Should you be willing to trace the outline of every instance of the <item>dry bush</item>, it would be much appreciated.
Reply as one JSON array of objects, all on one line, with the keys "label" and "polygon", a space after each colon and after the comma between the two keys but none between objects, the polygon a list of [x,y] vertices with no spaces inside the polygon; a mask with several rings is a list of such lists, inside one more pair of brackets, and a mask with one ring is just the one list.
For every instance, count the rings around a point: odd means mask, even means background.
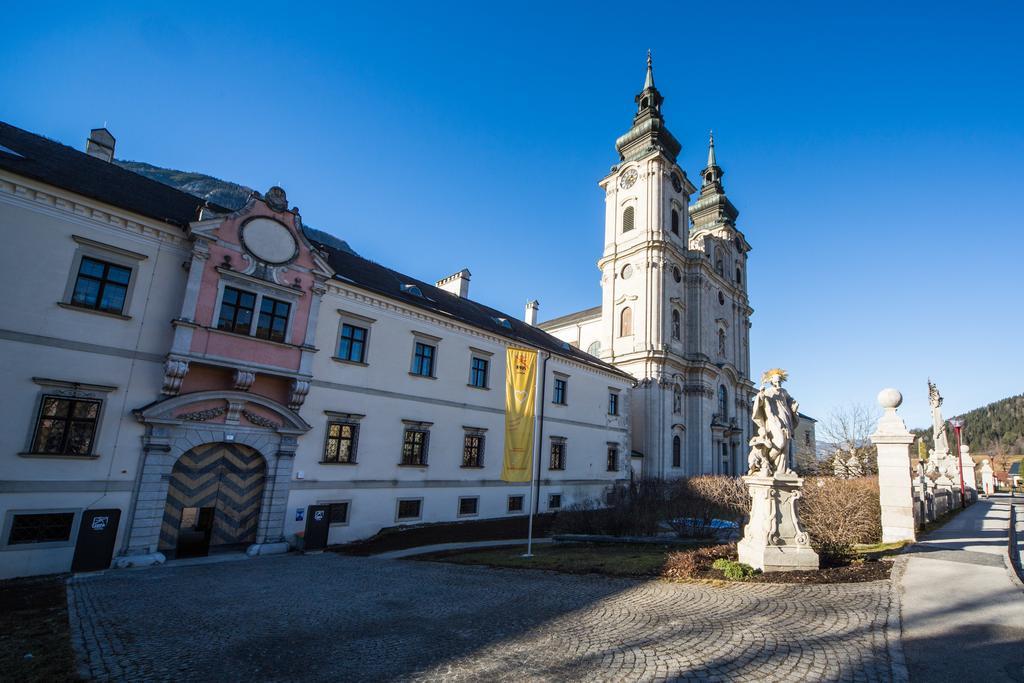
[{"label": "dry bush", "polygon": [[690,550],[673,552],[668,555],[662,571],[662,575],[669,578],[684,579],[694,578],[706,571],[710,570],[714,562],[719,559],[731,559],[736,557],[736,544],[724,544]]},{"label": "dry bush", "polygon": [[668,497],[667,522],[680,537],[712,537],[717,531],[712,525],[714,520],[732,521],[741,526],[749,513],[750,501],[746,486],[740,479],[726,476],[699,476],[672,482]]},{"label": "dry bush", "polygon": [[841,479],[829,477],[807,478],[799,507],[799,515],[803,527],[811,537],[811,541],[827,564],[847,559],[851,554],[853,544],[879,542],[881,538],[881,515],[877,477],[863,477],[852,479]]}]

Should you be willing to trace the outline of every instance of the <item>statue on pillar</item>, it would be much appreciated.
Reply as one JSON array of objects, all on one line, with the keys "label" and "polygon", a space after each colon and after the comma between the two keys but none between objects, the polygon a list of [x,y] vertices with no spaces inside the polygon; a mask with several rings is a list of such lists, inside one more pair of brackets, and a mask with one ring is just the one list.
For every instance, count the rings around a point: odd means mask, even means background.
[{"label": "statue on pillar", "polygon": [[927,471],[936,484],[944,488],[954,488],[954,481],[958,476],[959,464],[955,456],[951,455],[945,426],[941,411],[943,399],[936,386],[929,378],[928,382],[929,396],[933,426],[933,440],[934,446],[929,455]]},{"label": "statue on pillar", "polygon": [[784,476],[795,475],[788,465],[789,445],[799,419],[798,404],[780,384],[788,378],[788,374],[782,369],[776,368],[765,372],[762,376],[763,387],[755,396],[752,411],[752,419],[757,428],[757,433],[749,442],[751,449],[748,459],[749,470],[747,474],[765,476]]},{"label": "statue on pillar", "polygon": [[790,444],[798,419],[798,404],[781,385],[788,377],[783,369],[774,368],[762,374],[762,387],[754,398],[752,417],[758,431],[749,443],[751,448],[748,460],[749,474],[742,478],[752,499],[750,517],[737,548],[739,561],[766,572],[815,569],[819,567],[819,555],[811,548],[809,536],[800,526],[798,515],[798,502],[802,494],[803,480],[788,465]]},{"label": "statue on pillar", "polygon": [[933,453],[941,456],[949,453],[949,448],[945,425],[940,409],[943,402],[943,398],[939,392],[936,385],[928,379],[929,397],[929,402],[931,410],[933,425],[933,440],[934,446]]}]

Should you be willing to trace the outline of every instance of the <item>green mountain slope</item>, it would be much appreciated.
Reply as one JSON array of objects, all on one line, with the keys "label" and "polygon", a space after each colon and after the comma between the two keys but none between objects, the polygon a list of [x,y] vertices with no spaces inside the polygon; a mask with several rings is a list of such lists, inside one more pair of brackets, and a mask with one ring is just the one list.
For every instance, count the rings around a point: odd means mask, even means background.
[{"label": "green mountain slope", "polygon": [[[115,160],[116,165],[210,202],[236,211],[244,205],[252,190],[247,187],[199,173],[187,172],[159,167],[143,162]],[[303,228],[308,238],[314,241],[353,253],[355,253],[347,243],[331,234],[304,224]]]},{"label": "green mountain slope", "polygon": [[[1024,394],[1003,399],[970,411],[960,416],[964,421],[962,433],[964,443],[970,445],[973,453],[1018,453],[1024,451]],[[916,435],[924,438],[930,449],[932,445],[931,428],[910,430]],[[954,438],[951,428],[948,433],[952,447]]]}]

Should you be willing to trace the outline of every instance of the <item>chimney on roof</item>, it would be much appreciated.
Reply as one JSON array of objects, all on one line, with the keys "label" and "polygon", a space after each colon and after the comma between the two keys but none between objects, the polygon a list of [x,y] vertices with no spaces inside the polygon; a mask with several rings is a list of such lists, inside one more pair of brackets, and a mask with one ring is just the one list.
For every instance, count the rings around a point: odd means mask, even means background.
[{"label": "chimney on roof", "polygon": [[454,294],[462,298],[468,298],[469,285],[471,274],[469,270],[464,268],[460,271],[444,278],[436,282],[436,287]]},{"label": "chimney on roof", "polygon": [[107,162],[112,162],[114,157],[114,152],[116,140],[109,131],[105,127],[91,130],[86,146],[85,151],[88,155],[101,159]]},{"label": "chimney on roof", "polygon": [[525,312],[525,322],[532,326],[536,326],[537,322],[537,315],[539,308],[539,302],[536,300],[527,301]]}]

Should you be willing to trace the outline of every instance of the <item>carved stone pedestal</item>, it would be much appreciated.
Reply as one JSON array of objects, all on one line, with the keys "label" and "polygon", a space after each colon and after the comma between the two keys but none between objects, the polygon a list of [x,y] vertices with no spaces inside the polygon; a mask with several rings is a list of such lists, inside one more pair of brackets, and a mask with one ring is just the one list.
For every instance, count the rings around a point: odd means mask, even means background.
[{"label": "carved stone pedestal", "polygon": [[800,526],[797,511],[797,502],[801,495],[804,480],[795,475],[780,477],[754,475],[742,477],[752,499],[750,520],[744,529],[743,537],[738,546],[738,561],[765,572],[804,570],[818,570],[820,558],[810,545],[810,539]]}]

